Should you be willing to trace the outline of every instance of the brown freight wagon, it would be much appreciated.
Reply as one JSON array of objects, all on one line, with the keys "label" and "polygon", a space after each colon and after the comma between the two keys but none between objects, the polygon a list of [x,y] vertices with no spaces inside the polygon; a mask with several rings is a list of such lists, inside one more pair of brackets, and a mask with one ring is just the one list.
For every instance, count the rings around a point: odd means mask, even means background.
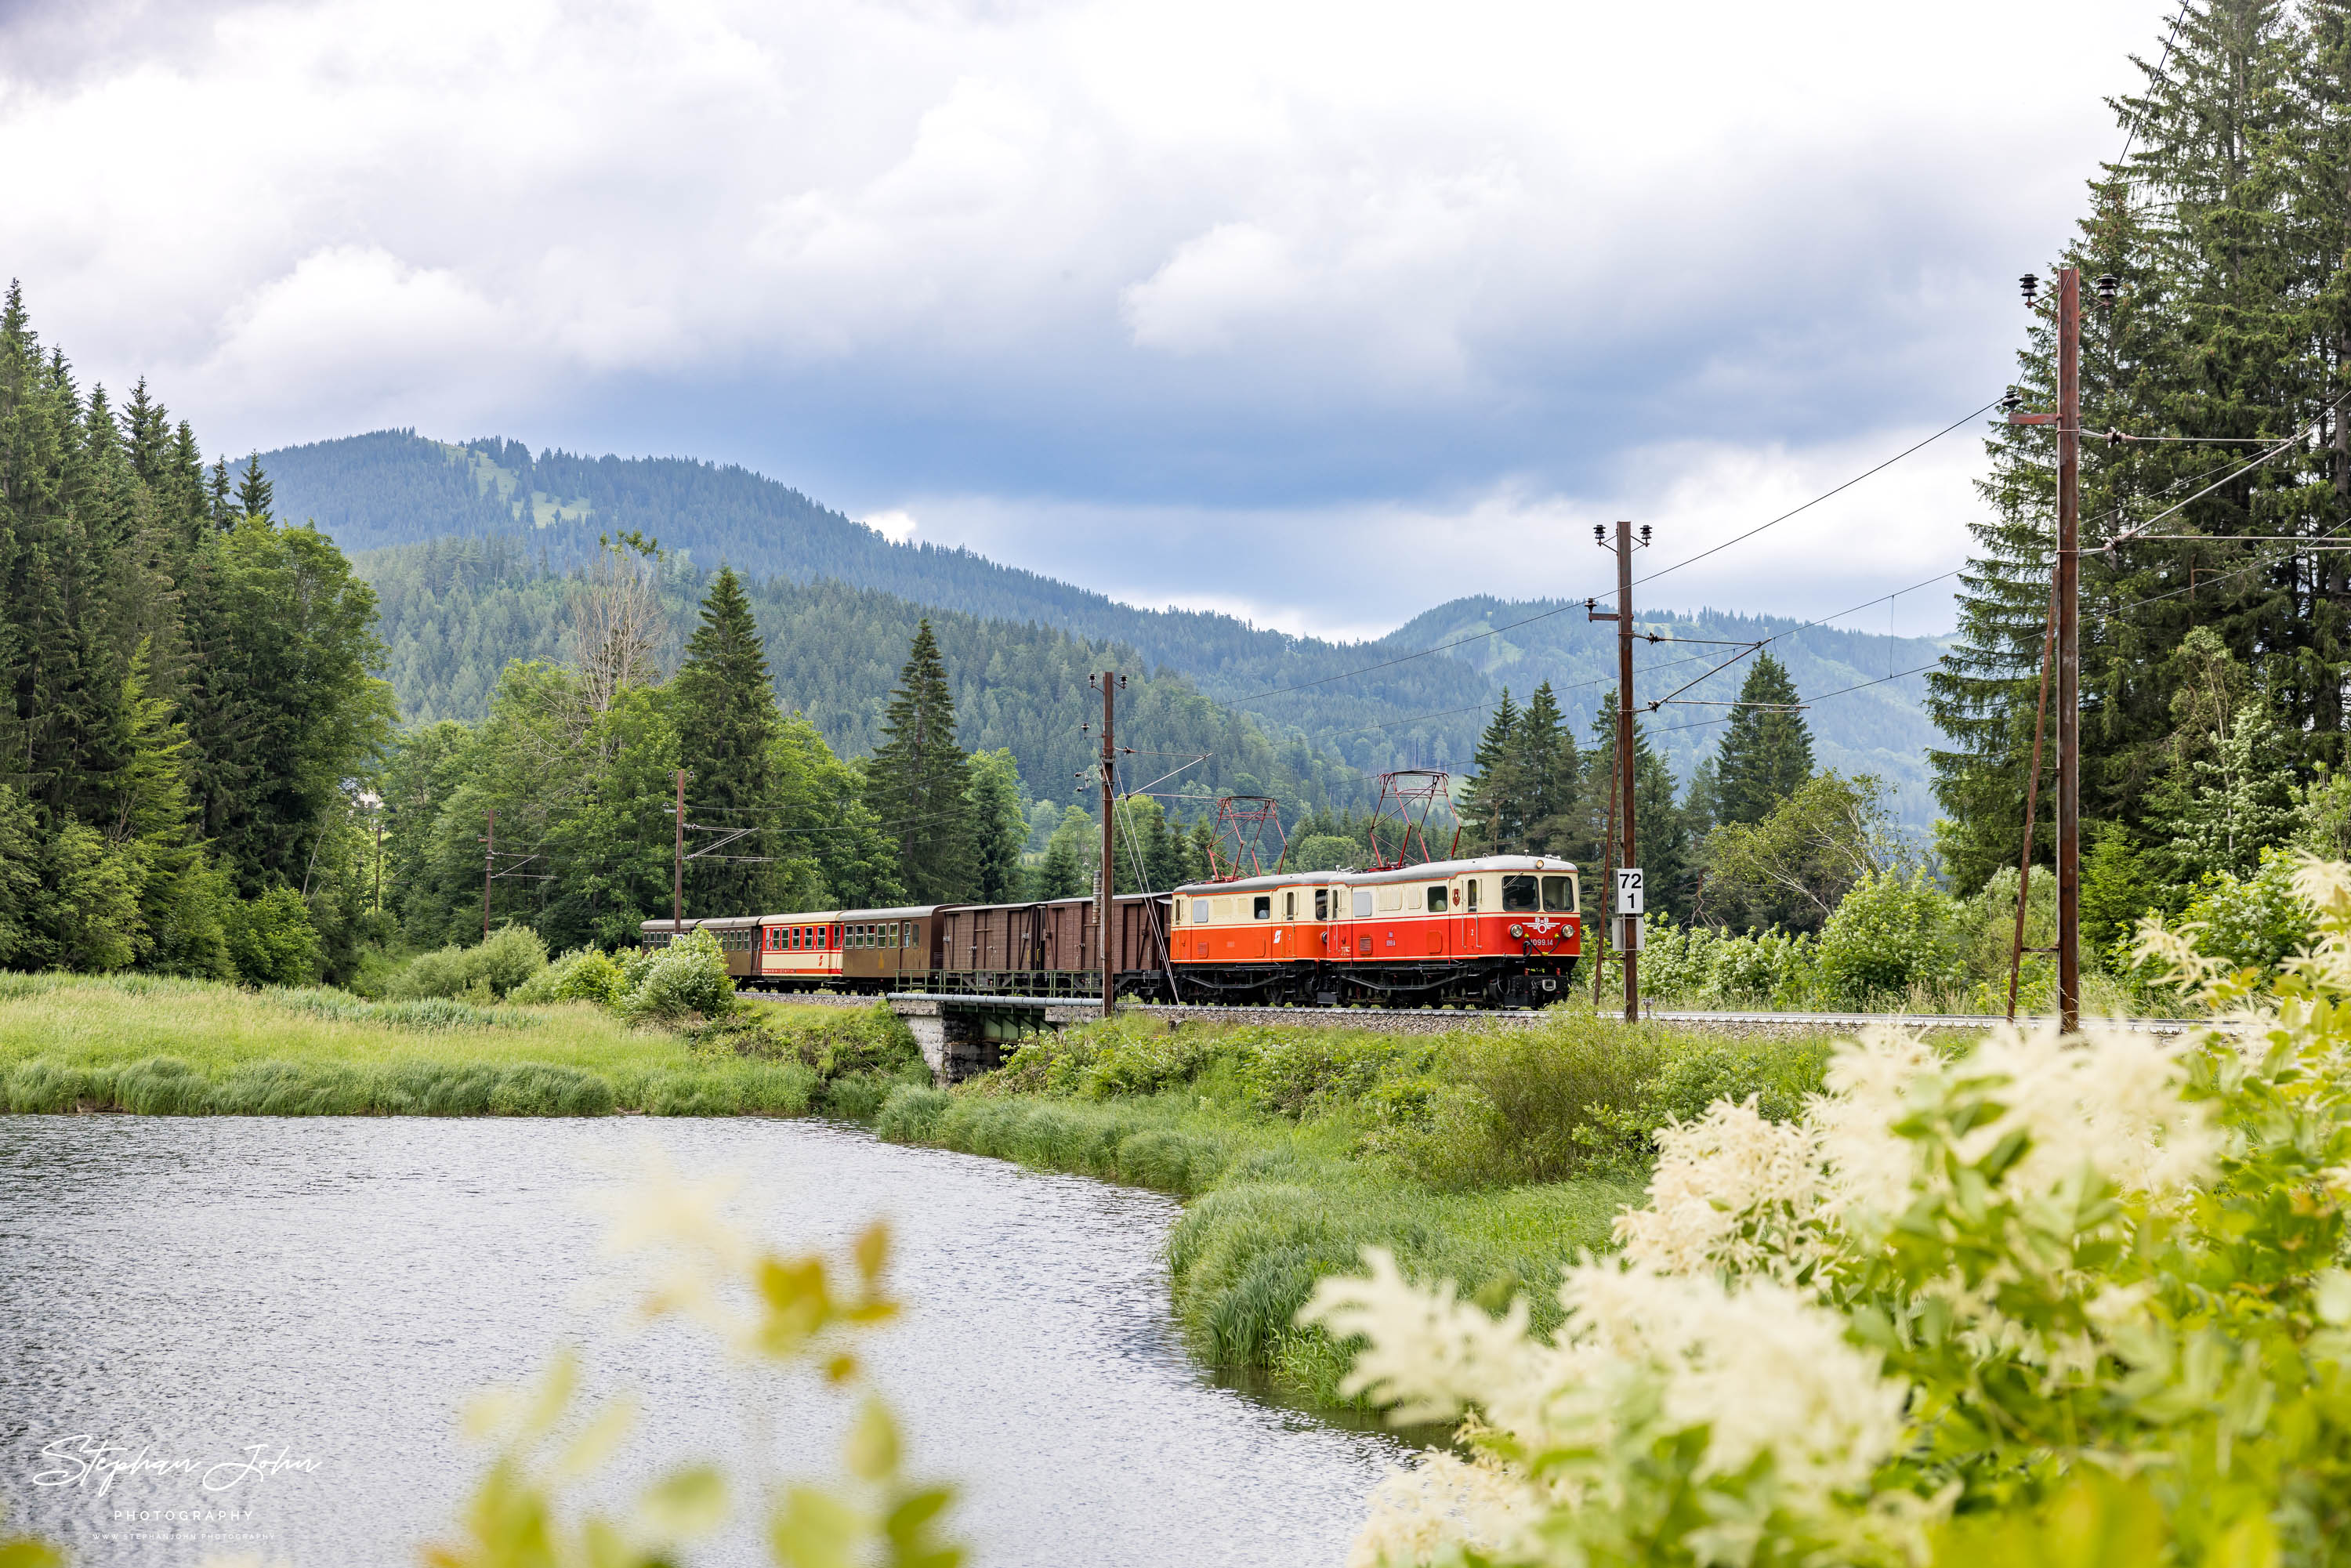
[{"label": "brown freight wagon", "polygon": [[[1032,995],[1100,996],[1101,981],[1094,899],[1081,898],[1026,904],[951,906],[941,910],[933,988],[969,992]],[[1112,953],[1121,994],[1158,995],[1167,988],[1165,937],[1170,900],[1163,894],[1128,894],[1113,899]]]}]

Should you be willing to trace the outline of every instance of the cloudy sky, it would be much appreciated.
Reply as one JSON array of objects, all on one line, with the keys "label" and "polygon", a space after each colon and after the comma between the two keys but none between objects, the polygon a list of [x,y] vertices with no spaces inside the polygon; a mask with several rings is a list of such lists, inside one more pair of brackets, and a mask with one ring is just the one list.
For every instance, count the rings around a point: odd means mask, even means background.
[{"label": "cloudy sky", "polygon": [[[2171,0],[1620,4],[1015,0],[234,3],[5,0],[0,18],[0,269],[23,279],[37,326],[94,381],[149,381],[212,448],[236,452],[380,428],[744,463],[898,534],[974,548],[1146,604],[1212,605],[1298,631],[1372,635],[1453,594],[1585,594],[1614,582],[1588,525],[1622,515],[1653,524],[1665,567],[1839,483],[1998,395],[2025,324],[2013,277],[2045,266],[2120,135],[2105,102],[2158,47]],[[1980,447],[1962,432],[1791,523],[1656,582],[1656,602],[1821,614],[1959,565]],[[1905,632],[1949,625],[1945,584],[1893,606]]]}]

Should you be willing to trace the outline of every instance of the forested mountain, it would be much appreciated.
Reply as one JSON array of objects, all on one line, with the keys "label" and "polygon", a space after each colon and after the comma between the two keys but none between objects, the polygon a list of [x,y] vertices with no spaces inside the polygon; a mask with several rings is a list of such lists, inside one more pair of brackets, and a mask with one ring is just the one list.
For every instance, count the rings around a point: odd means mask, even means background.
[{"label": "forested mountain", "polygon": [[[1238,706],[1364,775],[1404,764],[1464,765],[1503,683],[1520,696],[1550,679],[1569,718],[1581,727],[1614,670],[1614,626],[1586,622],[1581,605],[1466,598],[1429,611],[1378,643],[1347,645],[1257,629],[1220,613],[1142,610],[961,550],[899,544],[749,471],[676,459],[585,459],[495,439],[445,445],[402,430],[264,454],[280,512],[312,518],[355,550],[407,541],[439,541],[428,555],[371,553],[360,567],[381,591],[391,675],[409,719],[480,716],[507,658],[560,653],[562,589],[532,576],[567,571],[593,556],[599,535],[628,528],[659,538],[688,574],[732,563],[751,580],[786,703],[800,706],[845,756],[872,745],[874,713],[922,607],[941,610],[940,632],[963,711],[983,726],[976,745],[1012,747],[1040,794],[1061,773],[1032,716],[1049,708],[1044,686],[1014,696],[1010,688],[1047,679],[1041,649],[1061,641],[1117,647],[1122,666],[1178,673],[1203,695]],[[1832,699],[1810,717],[1826,766],[1884,775],[1906,820],[1923,827],[1929,811],[1923,756],[1936,737],[1919,712],[1920,681],[1914,676]],[[1836,692],[1930,663],[1940,649],[1923,641],[1813,628],[1775,645],[1805,695]],[[1655,745],[1685,779],[1719,733],[1708,709],[1691,706],[1651,721]],[[1664,635],[1754,640],[1792,630],[1787,619],[1658,612],[1643,625]],[[1533,617],[1532,622],[1441,654],[1333,681],[1324,678]],[[1674,683],[1708,668],[1680,651],[1644,643],[1641,663]],[[1737,665],[1682,695],[1687,701],[1732,699],[1743,675]],[[1012,684],[979,695],[987,660]],[[994,704],[1016,709],[998,719],[979,711]]]},{"label": "forested mountain", "polygon": [[[1144,784],[1196,753],[1211,754],[1163,789],[1274,794],[1296,819],[1307,807],[1362,804],[1365,780],[1294,735],[1276,742],[1257,721],[1206,699],[1180,674],[1149,669],[1138,651],[1073,636],[1028,621],[1006,621],[925,608],[892,595],[833,581],[777,578],[745,585],[782,705],[803,713],[841,756],[862,757],[877,748],[890,693],[922,618],[930,617],[967,750],[1010,749],[1033,796],[1067,803],[1098,742],[1080,728],[1100,713],[1087,674],[1112,667],[1131,675],[1119,709],[1120,741],[1140,751],[1179,755],[1130,758]],[[516,659],[563,660],[571,653],[568,631],[578,579],[545,571],[511,535],[406,547],[360,556],[356,570],[376,588],[389,674],[411,722],[481,718],[505,665]],[[673,659],[709,574],[674,559],[659,580]]]},{"label": "forested mountain", "polygon": [[[600,534],[632,529],[656,538],[677,558],[705,571],[727,563],[751,580],[831,580],[888,593],[913,603],[1008,622],[1033,622],[1133,650],[1142,664],[1180,670],[1207,696],[1228,701],[1343,673],[1365,663],[1363,649],[1256,628],[1228,615],[1176,610],[1147,611],[961,549],[893,542],[787,486],[743,469],[684,459],[587,458],[553,451],[534,457],[517,443],[494,438],[451,445],[392,430],[261,454],[281,516],[312,519],[351,552],[455,537],[514,537],[528,558],[559,572],[592,559]],[[1478,703],[1490,695],[1487,683],[1456,663],[1432,658],[1321,688],[1311,716],[1318,739],[1338,739],[1350,764],[1373,769],[1412,754],[1411,737],[1362,727]],[[482,692],[496,680],[495,664],[475,677]]]},{"label": "forested mountain", "polygon": [[[1679,703],[1644,719],[1650,744],[1685,783],[1722,737],[1730,709],[1721,706],[1738,698],[1752,660],[1731,661],[1739,649],[1708,644],[1775,639],[1769,649],[1792,677],[1805,711],[1819,766],[1844,773],[1870,773],[1886,779],[1898,821],[1923,828],[1933,817],[1927,755],[1940,737],[1924,710],[1926,674],[1945,651],[1942,642],[1813,626],[1783,617],[1636,611],[1641,633],[1693,640],[1688,647],[1643,641],[1635,646],[1635,691],[1643,700],[1663,696],[1719,665],[1727,666],[1679,694]],[[1392,647],[1431,647],[1478,637],[1451,652],[1524,699],[1540,683],[1551,682],[1564,718],[1579,733],[1588,727],[1604,695],[1617,684],[1616,626],[1588,621],[1583,601],[1510,601],[1481,597],[1454,601],[1418,616],[1384,640]]]}]

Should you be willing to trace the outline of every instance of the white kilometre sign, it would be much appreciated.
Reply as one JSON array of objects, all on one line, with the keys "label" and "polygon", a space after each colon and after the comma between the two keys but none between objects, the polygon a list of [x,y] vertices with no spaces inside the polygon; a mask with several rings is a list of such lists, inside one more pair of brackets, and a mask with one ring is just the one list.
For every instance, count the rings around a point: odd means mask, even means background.
[{"label": "white kilometre sign", "polygon": [[1615,870],[1616,913],[1621,915],[1637,915],[1645,914],[1645,888],[1643,869],[1635,867],[1622,867]]}]

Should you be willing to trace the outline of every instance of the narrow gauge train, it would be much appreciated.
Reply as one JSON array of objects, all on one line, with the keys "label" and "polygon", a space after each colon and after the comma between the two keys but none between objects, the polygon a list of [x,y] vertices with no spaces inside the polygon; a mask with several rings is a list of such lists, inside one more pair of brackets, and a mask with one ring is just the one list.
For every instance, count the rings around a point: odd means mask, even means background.
[{"label": "narrow gauge train", "polygon": [[[1289,873],[1186,885],[1165,894],[1123,894],[1113,900],[1111,965],[1119,994],[1144,1000],[1528,1006],[1555,998],[1571,985],[1582,947],[1578,870],[1550,857],[1490,856],[1374,872]],[[1100,995],[1102,965],[1091,898],[1019,904],[916,906],[701,919],[684,923],[716,937],[740,988],[764,990],[930,991],[1081,997]],[[664,946],[675,934],[669,919],[643,922],[645,945]]]}]

